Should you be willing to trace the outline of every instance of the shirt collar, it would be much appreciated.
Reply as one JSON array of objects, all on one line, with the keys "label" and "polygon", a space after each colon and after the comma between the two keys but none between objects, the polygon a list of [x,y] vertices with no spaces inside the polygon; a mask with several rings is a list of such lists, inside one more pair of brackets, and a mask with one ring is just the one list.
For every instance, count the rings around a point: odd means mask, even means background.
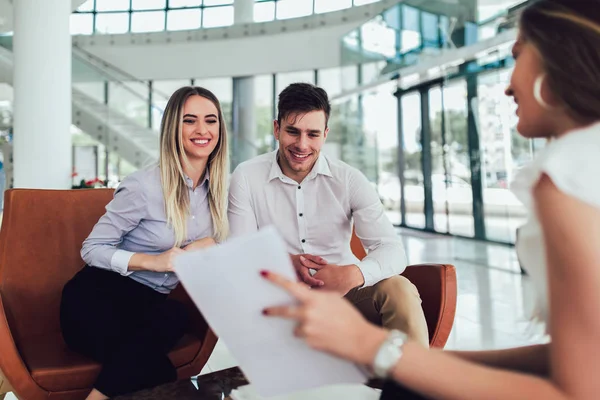
[{"label": "shirt collar", "polygon": [[[319,156],[315,164],[310,172],[304,180],[305,181],[315,178],[318,175],[323,175],[331,177],[333,176],[330,169],[327,159],[323,154],[319,154]],[[283,173],[277,161],[278,159],[278,150],[272,151],[272,160],[271,167],[268,179],[269,182],[277,178],[283,179],[287,178]]]},{"label": "shirt collar", "polygon": [[[198,186],[199,187],[203,186],[205,183],[209,181],[209,168],[207,167],[203,178]],[[193,188],[194,187],[194,183],[190,177],[185,174],[184,175],[184,176],[186,184],[189,188]]]}]

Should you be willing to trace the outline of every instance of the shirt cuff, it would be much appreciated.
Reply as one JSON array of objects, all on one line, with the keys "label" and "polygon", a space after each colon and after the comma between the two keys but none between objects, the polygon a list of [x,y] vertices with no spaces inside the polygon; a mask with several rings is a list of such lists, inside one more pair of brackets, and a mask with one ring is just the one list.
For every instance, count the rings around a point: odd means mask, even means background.
[{"label": "shirt cuff", "polygon": [[135,253],[128,251],[118,249],[113,255],[111,259],[111,269],[119,273],[124,276],[132,275],[133,271],[128,271],[128,265],[131,258]]},{"label": "shirt cuff", "polygon": [[357,265],[362,273],[364,278],[364,283],[363,287],[368,287],[373,285],[380,281],[381,270],[378,262],[367,258],[357,264]]}]

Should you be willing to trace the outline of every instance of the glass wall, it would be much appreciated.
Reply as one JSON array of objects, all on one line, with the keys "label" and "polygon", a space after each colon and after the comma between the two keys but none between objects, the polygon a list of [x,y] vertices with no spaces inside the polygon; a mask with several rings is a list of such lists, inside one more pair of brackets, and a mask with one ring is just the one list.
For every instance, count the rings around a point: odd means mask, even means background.
[{"label": "glass wall", "polygon": [[111,109],[116,110],[125,116],[136,122],[142,126],[148,126],[149,122],[149,105],[148,101],[149,95],[149,87],[137,82],[110,82],[108,88],[108,102]]},{"label": "glass wall", "polygon": [[255,77],[255,88],[254,92],[255,96],[255,110],[256,130],[258,151],[260,154],[268,152],[274,148],[273,125],[273,120],[275,119],[274,110],[274,103],[275,101],[273,87],[273,75],[263,75]]},{"label": "glass wall", "polygon": [[152,129],[159,130],[163,113],[169,98],[175,91],[182,87],[191,85],[191,80],[162,80],[152,81]]},{"label": "glass wall", "polygon": [[278,94],[289,85],[293,83],[301,82],[314,84],[315,78],[315,71],[299,71],[301,72],[280,73],[276,75],[276,90],[277,94]]},{"label": "glass wall", "polygon": [[[366,135],[374,139],[374,161],[376,168],[375,183],[383,203],[384,199],[400,199],[400,193],[398,159],[398,129],[397,100],[394,94],[397,86],[393,81],[380,86],[376,90],[366,93],[362,98],[363,120],[363,129]],[[398,208],[391,204],[386,209],[389,219],[395,224],[401,224],[401,216]]]},{"label": "glass wall", "polygon": [[[168,30],[172,31],[231,26],[234,22],[234,0],[87,0],[71,15],[71,34],[115,34],[131,32],[152,32]],[[301,17],[317,13],[325,13],[375,2],[380,0],[255,0],[254,17],[254,22],[266,22],[278,19],[285,19]]]},{"label": "glass wall", "polygon": [[443,93],[444,131],[443,156],[445,163],[444,175],[435,174],[434,191],[438,186],[438,192],[443,192],[442,198],[446,201],[448,217],[448,232],[452,234],[470,237],[474,237],[473,196],[468,137],[468,123],[467,85],[463,78],[443,86]]},{"label": "glass wall", "polygon": [[[401,115],[404,164],[404,195],[405,211],[404,222],[406,226],[417,228],[425,228],[425,211],[424,202],[425,196],[423,166],[423,157],[421,137],[422,129],[421,94],[417,91],[405,94],[401,98]],[[391,191],[390,197],[394,200],[386,207],[397,212],[401,212],[400,182],[391,185],[398,185],[398,189]],[[387,194],[384,199],[388,197]]]},{"label": "glass wall", "polygon": [[494,240],[514,242],[516,229],[526,221],[526,210],[508,188],[518,170],[531,161],[533,156],[533,142],[520,136],[516,130],[517,119],[516,114],[516,106],[511,99],[502,94],[510,77],[511,70],[481,74],[478,81],[479,103],[479,118],[481,127],[482,175],[484,186],[483,196],[485,216],[486,232],[488,238]]}]

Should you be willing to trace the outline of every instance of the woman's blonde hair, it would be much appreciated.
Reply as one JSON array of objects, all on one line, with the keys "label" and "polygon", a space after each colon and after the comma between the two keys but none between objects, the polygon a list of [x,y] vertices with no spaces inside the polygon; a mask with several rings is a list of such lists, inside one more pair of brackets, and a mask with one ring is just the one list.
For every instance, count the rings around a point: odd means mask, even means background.
[{"label": "woman's blonde hair", "polygon": [[197,95],[210,100],[218,110],[219,128],[219,136],[217,145],[209,157],[207,165],[209,173],[209,183],[208,198],[213,227],[213,238],[218,242],[222,241],[228,236],[227,203],[227,187],[229,168],[227,133],[221,106],[215,95],[210,91],[204,88],[187,86],[179,89],[171,96],[166,106],[161,123],[160,146],[160,157],[159,164],[165,209],[168,224],[173,228],[177,247],[181,246],[186,239],[187,231],[187,219],[190,213],[190,200],[183,167],[183,163],[190,163],[183,147],[182,133],[183,113],[184,104],[189,97]]}]

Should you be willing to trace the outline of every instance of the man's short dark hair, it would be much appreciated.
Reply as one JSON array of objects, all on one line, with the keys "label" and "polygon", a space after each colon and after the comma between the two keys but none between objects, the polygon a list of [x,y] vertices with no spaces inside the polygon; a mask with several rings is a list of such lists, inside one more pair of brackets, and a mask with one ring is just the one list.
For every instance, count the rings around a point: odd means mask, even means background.
[{"label": "man's short dark hair", "polygon": [[291,115],[303,114],[314,111],[323,111],[325,114],[327,126],[331,108],[326,91],[319,87],[308,83],[292,83],[279,94],[277,122],[281,125],[281,121]]}]

